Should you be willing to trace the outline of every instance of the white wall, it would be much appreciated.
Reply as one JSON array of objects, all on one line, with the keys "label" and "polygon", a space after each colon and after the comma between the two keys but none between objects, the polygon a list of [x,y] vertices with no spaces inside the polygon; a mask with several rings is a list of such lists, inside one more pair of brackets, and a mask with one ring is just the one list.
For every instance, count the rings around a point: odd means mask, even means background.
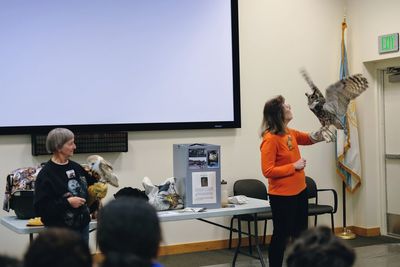
[{"label": "white wall", "polygon": [[[242,111],[242,129],[135,132],[129,133],[129,153],[102,154],[114,165],[115,171],[119,176],[121,186],[141,187],[141,181],[144,176],[148,176],[157,184],[172,175],[172,144],[199,142],[217,144],[221,145],[221,157],[222,176],[231,188],[235,180],[243,178],[262,178],[260,167],[259,145],[260,141],[258,136],[264,101],[280,93],[285,96],[294,113],[294,118],[291,127],[306,131],[318,129],[319,125],[314,115],[308,110],[304,93],[309,89],[298,71],[300,67],[306,67],[315,82],[321,89],[338,79],[340,52],[341,24],[345,1],[313,0],[284,0],[280,1],[262,0],[239,0],[240,20],[241,99]],[[364,166],[363,172],[367,180],[358,192],[348,198],[349,204],[347,215],[347,225],[379,226],[378,216],[362,215],[362,211],[370,212],[365,208],[376,200],[367,199],[378,197],[375,180],[377,173],[372,165],[377,159],[376,153],[377,147],[376,134],[368,132],[367,119],[374,125],[378,124],[374,112],[368,110],[375,96],[372,89],[358,100],[360,123],[363,127],[361,131],[362,158]],[[341,201],[341,183],[335,172],[334,145],[321,143],[313,146],[301,148],[302,154],[308,161],[306,173],[316,179],[319,186],[336,188]],[[164,244],[168,245],[213,240],[228,239],[227,231],[196,221],[163,223]],[[47,157],[32,157],[30,153],[30,136],[0,136],[0,154],[2,158],[0,177],[5,177],[8,172],[17,167],[35,165],[47,159]],[[0,227],[0,252],[21,256],[28,242],[28,237],[15,234],[4,227]],[[350,25],[352,19],[351,12],[356,13],[353,31],[373,23],[359,17],[366,11],[368,16],[374,9],[364,8],[360,1],[352,1],[348,9],[347,14]],[[351,39],[352,47],[349,51],[352,66],[352,71],[362,71],[361,57],[356,52],[357,48],[362,46],[367,30],[354,34],[358,39]],[[341,204],[335,217],[336,225],[340,227],[342,218]],[[73,159],[82,163],[87,155],[76,155]],[[329,216],[323,216],[318,222],[329,224]],[[215,221],[228,224],[230,218],[220,218]],[[118,190],[111,187],[107,200]],[[5,181],[0,184],[0,191],[4,193]],[[380,213],[376,203],[373,214]],[[381,14],[379,20],[386,20],[386,15]],[[1,211],[0,216],[10,215]],[[393,29],[382,29],[386,33]],[[399,6],[394,0],[393,5]]]},{"label": "white wall", "polygon": [[400,56],[400,52],[379,55],[378,50],[378,36],[381,35],[399,32],[399,21],[398,16],[400,3],[396,0],[387,0],[378,2],[373,0],[348,0],[347,10],[347,14],[349,25],[349,37],[353,40],[350,49],[351,49],[353,62],[358,62],[358,63],[385,59]]},{"label": "white wall", "polygon": [[350,56],[350,68],[352,73],[362,72],[368,77],[370,83],[370,87],[357,101],[358,107],[359,129],[360,141],[362,149],[361,157],[363,168],[363,185],[360,189],[354,196],[352,211],[354,215],[354,224],[363,227],[375,227],[380,226],[384,232],[385,226],[382,216],[383,208],[385,207],[384,182],[383,156],[381,148],[382,136],[380,136],[382,122],[379,117],[380,108],[381,103],[379,98],[381,93],[378,84],[377,70],[391,66],[400,66],[400,52],[379,55],[378,50],[378,36],[391,33],[400,32],[398,13],[400,10],[400,2],[395,0],[378,1],[368,0],[349,0],[347,5],[348,23],[349,28],[348,33],[348,53]]}]

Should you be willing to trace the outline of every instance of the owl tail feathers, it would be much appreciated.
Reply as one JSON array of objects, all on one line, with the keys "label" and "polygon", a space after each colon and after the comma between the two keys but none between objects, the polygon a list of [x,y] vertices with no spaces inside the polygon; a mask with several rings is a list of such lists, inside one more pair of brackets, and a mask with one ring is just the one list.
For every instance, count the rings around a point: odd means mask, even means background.
[{"label": "owl tail feathers", "polygon": [[305,68],[301,68],[300,71],[300,72],[312,90],[316,90],[314,89],[317,88],[311,79]]}]

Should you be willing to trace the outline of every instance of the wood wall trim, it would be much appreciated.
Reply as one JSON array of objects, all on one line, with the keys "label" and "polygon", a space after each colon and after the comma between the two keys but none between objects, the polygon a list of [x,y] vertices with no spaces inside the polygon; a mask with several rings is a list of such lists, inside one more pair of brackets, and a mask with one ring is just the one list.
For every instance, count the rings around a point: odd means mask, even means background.
[{"label": "wood wall trim", "polygon": [[[229,240],[216,240],[214,241],[210,241],[191,243],[182,244],[165,246],[161,246],[159,254],[160,256],[187,253],[204,251],[211,250],[225,249],[228,248],[228,244]],[[348,228],[352,230],[356,235],[363,236],[367,237],[380,236],[380,227],[369,228],[365,228],[356,226],[349,226]],[[242,240],[242,246],[248,246],[248,241],[247,237]],[[335,233],[339,233],[343,231],[343,227],[335,227]],[[232,248],[236,247],[238,240],[233,238],[232,244]],[[269,243],[270,241],[271,235],[268,234],[266,242]],[[262,236],[260,236],[258,240],[262,241]]]},{"label": "wood wall trim", "polygon": [[[180,254],[212,250],[224,249],[228,248],[229,240],[212,240],[214,241],[209,241],[171,245],[165,246],[161,245],[159,253],[160,256]],[[380,227],[369,228],[365,228],[356,226],[349,226],[348,228],[352,230],[356,235],[363,236],[367,237],[380,236]],[[242,239],[242,246],[248,246],[248,238],[246,237]],[[335,233],[340,233],[343,231],[343,227],[335,227]],[[237,246],[238,238],[232,240],[232,247],[234,248]],[[266,242],[269,243],[270,241],[271,235],[268,234]],[[262,235],[258,238],[262,243]]]},{"label": "wood wall trim", "polygon": [[352,226],[351,229],[356,235],[367,237],[379,236],[381,235],[380,228],[378,227],[370,228],[366,228],[354,226]]}]

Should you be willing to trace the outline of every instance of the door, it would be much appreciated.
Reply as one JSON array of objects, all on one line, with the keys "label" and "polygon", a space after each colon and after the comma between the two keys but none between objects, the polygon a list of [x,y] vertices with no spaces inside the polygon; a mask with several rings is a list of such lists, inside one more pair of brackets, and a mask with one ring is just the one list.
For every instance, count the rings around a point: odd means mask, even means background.
[{"label": "door", "polygon": [[389,71],[385,71],[383,87],[384,101],[385,148],[386,186],[386,194],[387,208],[386,212],[387,222],[387,234],[400,236],[400,82],[391,82],[393,77],[393,72],[400,71],[400,68],[393,69],[389,68]]}]

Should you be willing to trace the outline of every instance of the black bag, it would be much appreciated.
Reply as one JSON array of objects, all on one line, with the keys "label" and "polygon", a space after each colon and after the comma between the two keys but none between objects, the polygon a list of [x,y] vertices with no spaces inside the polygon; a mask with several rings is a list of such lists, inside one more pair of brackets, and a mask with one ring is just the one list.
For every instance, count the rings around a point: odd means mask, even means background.
[{"label": "black bag", "polygon": [[146,196],[145,191],[140,190],[136,188],[128,187],[124,187],[114,194],[114,198],[125,197],[132,197],[141,198],[145,200],[147,200],[149,199],[147,195]]},{"label": "black bag", "polygon": [[34,190],[24,190],[22,191],[16,191],[11,195],[10,202],[10,208],[13,209],[18,219],[27,219],[34,218],[35,214],[33,204],[34,194]]}]

